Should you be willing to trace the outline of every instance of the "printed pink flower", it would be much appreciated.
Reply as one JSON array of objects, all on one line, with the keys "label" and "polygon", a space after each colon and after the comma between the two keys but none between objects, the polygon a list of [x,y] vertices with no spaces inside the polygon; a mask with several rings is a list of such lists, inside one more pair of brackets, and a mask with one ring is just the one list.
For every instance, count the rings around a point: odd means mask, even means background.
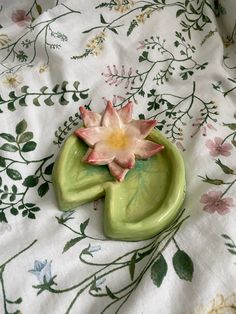
[{"label": "printed pink flower", "polygon": [[17,10],[13,12],[11,17],[13,22],[15,22],[18,26],[23,27],[28,23],[26,22],[30,22],[31,21],[31,17],[26,15],[26,12],[23,10]]},{"label": "printed pink flower", "polygon": [[223,139],[219,138],[220,137],[215,137],[214,140],[207,140],[206,142],[206,146],[210,151],[210,155],[214,157],[216,157],[220,155],[226,156],[230,156],[231,154],[230,150],[232,150],[233,146],[229,143],[222,143]]},{"label": "printed pink flower", "polygon": [[230,211],[230,207],[232,207],[234,206],[233,201],[233,199],[228,197],[224,198],[222,198],[222,192],[220,191],[211,191],[207,193],[206,193],[201,196],[200,202],[204,204],[203,210],[209,213],[213,213],[216,212],[221,215],[225,215],[226,214]]},{"label": "printed pink flower", "polygon": [[85,141],[90,148],[88,150],[86,154],[83,158],[83,161],[93,165],[105,165],[107,164],[112,175],[119,181],[123,181],[129,169],[133,168],[135,164],[135,158],[140,159],[146,159],[161,151],[164,147],[164,146],[145,139],[151,130],[156,124],[156,120],[132,120],[132,115],[133,107],[132,102],[128,102],[124,107],[119,110],[114,109],[112,103],[108,100],[105,112],[101,115],[87,110],[83,107],[80,107],[80,111],[84,124],[85,128],[80,128],[75,131],[75,134],[80,138]]}]

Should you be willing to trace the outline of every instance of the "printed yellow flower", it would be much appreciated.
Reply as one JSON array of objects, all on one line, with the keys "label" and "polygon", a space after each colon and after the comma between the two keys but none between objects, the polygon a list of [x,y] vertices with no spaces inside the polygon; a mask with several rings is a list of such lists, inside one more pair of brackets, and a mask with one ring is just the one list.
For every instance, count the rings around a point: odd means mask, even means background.
[{"label": "printed yellow flower", "polygon": [[132,114],[133,106],[132,102],[128,102],[122,109],[118,110],[115,109],[110,101],[108,101],[103,116],[85,109],[84,107],[80,107],[81,118],[83,119],[85,128],[80,128],[75,131],[75,135],[82,139],[90,147],[83,159],[83,161],[93,165],[108,165],[111,174],[119,181],[123,181],[125,176],[129,170],[133,168],[135,164],[135,158],[140,159],[146,159],[156,154],[162,150],[164,146],[145,139],[151,130],[156,125],[157,121],[155,120],[132,120]]},{"label": "printed yellow flower", "polygon": [[[139,24],[142,23],[142,24],[145,23],[145,22],[157,9],[155,10],[150,9],[148,10],[147,10],[143,12],[136,16],[136,20]],[[161,10],[160,8],[159,10]]]},{"label": "printed yellow flower", "polygon": [[40,74],[46,72],[48,70],[49,66],[46,64],[42,64],[44,65],[40,65],[39,70],[39,72]]},{"label": "printed yellow flower", "polygon": [[90,51],[90,53],[97,56],[98,55],[99,55],[102,50],[103,50],[104,46],[103,42],[105,41],[105,32],[101,32],[101,33],[97,35],[88,42],[87,47]]},{"label": "printed yellow flower", "polygon": [[195,310],[192,314],[235,314],[236,312],[236,295],[234,292],[233,294],[227,297],[225,297],[222,295],[217,295],[208,305],[204,306],[202,306],[202,305]]},{"label": "printed yellow flower", "polygon": [[6,74],[4,78],[3,82],[7,87],[11,88],[15,88],[22,83],[22,79],[19,75],[15,74]]},{"label": "printed yellow flower", "polygon": [[133,7],[134,3],[133,1],[125,0],[116,0],[116,5],[114,7],[115,10],[121,13],[124,13],[131,9]]}]

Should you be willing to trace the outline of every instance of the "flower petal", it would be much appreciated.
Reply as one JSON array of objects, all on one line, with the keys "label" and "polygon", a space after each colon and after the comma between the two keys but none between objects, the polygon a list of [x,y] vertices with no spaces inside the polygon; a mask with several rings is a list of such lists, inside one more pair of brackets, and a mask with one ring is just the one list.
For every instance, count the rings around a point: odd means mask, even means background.
[{"label": "flower petal", "polygon": [[138,137],[142,139],[146,137],[155,126],[156,126],[157,122],[156,120],[133,120],[133,121],[129,123],[127,131],[129,133],[136,137]]},{"label": "flower petal", "polygon": [[97,143],[91,153],[90,153],[85,161],[93,165],[104,165],[112,162],[115,156],[113,152],[107,148],[106,144],[102,141]]},{"label": "flower petal", "polygon": [[216,137],[214,138],[215,146],[218,146],[222,144],[223,139],[218,137]]},{"label": "flower petal", "polygon": [[101,115],[97,113],[91,111],[81,106],[79,109],[80,111],[81,116],[83,120],[85,128],[86,127],[99,126],[101,122]]},{"label": "flower petal", "polygon": [[125,151],[121,151],[121,152],[116,153],[115,160],[120,167],[127,169],[132,169],[134,167],[135,163],[135,157],[134,153],[129,152]]},{"label": "flower petal", "polygon": [[113,176],[120,182],[122,182],[124,179],[129,170],[127,169],[125,169],[121,167],[115,162],[114,161],[110,163],[109,162],[108,167],[110,172],[112,176]]},{"label": "flower petal", "polygon": [[91,147],[92,147],[103,138],[105,131],[106,133],[106,128],[102,127],[91,127],[87,128],[80,128],[74,131],[75,135],[82,139],[84,141]]},{"label": "flower petal", "polygon": [[82,162],[86,162],[88,157],[91,153],[93,149],[91,148],[90,147],[82,158],[81,160]]},{"label": "flower petal", "polygon": [[164,149],[164,146],[153,142],[148,140],[138,140],[136,143],[134,151],[135,156],[140,159],[145,159],[150,157],[154,155]]},{"label": "flower petal", "polygon": [[127,103],[124,107],[119,110],[118,109],[118,114],[121,119],[123,123],[128,123],[132,121],[133,104],[131,101]]},{"label": "flower petal", "polygon": [[118,114],[118,113],[113,107],[112,103],[109,101],[108,100],[107,104],[102,120],[102,126],[107,127],[117,128],[121,128],[122,126],[122,122]]},{"label": "flower petal", "polygon": [[208,139],[205,144],[207,148],[211,150],[216,148],[216,146],[214,142],[212,140]]}]

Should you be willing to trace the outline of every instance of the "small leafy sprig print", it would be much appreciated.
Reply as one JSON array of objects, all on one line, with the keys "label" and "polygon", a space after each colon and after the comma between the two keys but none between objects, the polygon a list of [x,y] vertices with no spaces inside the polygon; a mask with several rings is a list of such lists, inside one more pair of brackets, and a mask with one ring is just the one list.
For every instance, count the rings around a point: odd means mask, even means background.
[{"label": "small leafy sprig print", "polygon": [[[36,23],[37,20],[32,22],[25,32],[15,40],[0,48],[2,56],[0,63],[2,70],[0,71],[0,75],[11,72],[16,72],[21,68],[27,66],[32,66],[36,58],[38,47],[43,45],[38,45],[38,41],[42,40],[44,44],[43,48],[45,53],[46,59],[46,64],[48,64],[50,58],[49,49],[58,49],[61,47],[61,43],[67,41],[67,36],[60,32],[52,29],[54,23],[59,20],[64,18],[72,14],[80,14],[80,12],[72,9],[62,3],[61,6],[65,8],[66,11],[55,17],[42,21]],[[27,14],[33,19],[33,12],[34,7],[39,13],[43,10],[35,0],[32,7]],[[54,40],[58,41],[55,44]],[[9,67],[9,63],[11,64]]]},{"label": "small leafy sprig print", "polygon": [[[52,159],[53,155],[37,160],[29,160],[27,157],[27,153],[36,150],[37,144],[33,139],[33,132],[27,130],[27,122],[22,119],[16,126],[14,135],[9,133],[0,133],[0,138],[5,142],[0,147],[0,151],[7,153],[6,156],[0,154],[0,221],[7,222],[6,211],[8,211],[13,215],[17,215],[21,213],[23,217],[27,217],[31,219],[36,219],[35,215],[40,209],[35,203],[27,201],[27,195],[29,190],[37,187],[37,192],[40,197],[42,197],[49,191],[50,178],[52,171],[53,163],[47,163]],[[38,165],[34,173],[23,178],[21,169],[24,164],[27,168],[34,164],[38,164]],[[21,185],[11,184],[9,183],[9,179],[15,181],[15,182],[22,181]],[[20,160],[15,156],[14,159],[8,156],[17,153]],[[7,184],[3,183],[6,179]]]},{"label": "small leafy sprig print", "polygon": [[191,33],[193,30],[196,31],[203,31],[205,26],[206,25],[212,23],[211,19],[210,18],[205,12],[206,8],[210,8],[218,18],[221,15],[225,14],[226,12],[222,5],[218,1],[214,1],[214,4],[210,1],[204,0],[197,0],[194,2],[190,0],[185,0],[185,3],[181,5],[180,4],[181,8],[176,11],[176,17],[182,16],[180,17],[184,18],[181,21],[182,31],[187,33],[190,40],[191,38]]},{"label": "small leafy sprig print", "polygon": [[80,82],[78,81],[73,82],[73,87],[69,87],[68,81],[64,81],[61,83],[57,83],[51,90],[46,86],[41,87],[39,91],[29,91],[29,86],[25,85],[21,87],[20,93],[17,95],[15,91],[10,91],[7,98],[0,95],[0,113],[4,112],[2,108],[5,104],[9,111],[16,111],[16,105],[23,106],[28,106],[29,102],[36,106],[40,106],[44,104],[48,106],[52,106],[56,103],[59,102],[60,105],[64,106],[69,103],[68,96],[70,96],[74,103],[82,99],[86,99],[88,96],[88,89],[79,89]]},{"label": "small leafy sprig print", "polygon": [[[7,285],[5,283],[5,276],[7,276],[5,272],[5,271],[10,263],[31,248],[37,241],[38,240],[35,240],[23,249],[12,256],[7,260],[1,264],[0,265],[0,282],[2,297],[3,306],[4,310],[3,314],[13,314],[12,309],[12,307],[16,307],[23,302],[23,298],[18,296],[17,298],[13,300],[8,297],[7,289]],[[20,310],[15,309],[14,314],[21,314]],[[11,311],[8,308],[10,305]],[[10,292],[9,295],[13,295]]]},{"label": "small leafy sprig print", "polygon": [[[152,35],[149,39],[145,39],[142,43],[141,48],[143,51],[137,60],[141,63],[143,63],[147,66],[145,70],[141,72],[138,70],[134,71],[131,67],[126,70],[124,65],[120,70],[113,64],[113,69],[109,66],[107,67],[107,71],[102,73],[105,78],[105,82],[111,85],[117,86],[121,84],[125,84],[125,88],[128,89],[126,93],[127,96],[120,105],[129,100],[137,101],[136,99],[138,95],[145,96],[146,92],[145,93],[146,82],[152,73],[155,75],[153,79],[157,85],[163,84],[168,81],[173,74],[179,63],[179,75],[183,80],[187,80],[189,76],[193,76],[194,71],[203,70],[207,67],[208,63],[199,64],[194,60],[193,55],[196,49],[195,47],[188,44],[185,40],[181,33],[177,32],[175,34],[177,39],[174,43],[173,51],[179,50],[180,57],[174,54],[171,49],[165,48],[165,40],[160,40],[159,36],[153,37]],[[158,70],[156,73],[155,71],[158,65]],[[163,63],[163,68],[160,67]]]},{"label": "small leafy sprig print", "polygon": [[[63,142],[65,139],[65,138],[72,129],[74,127],[78,125],[81,120],[81,118],[78,112],[76,112],[73,116],[69,116],[69,117],[63,124],[63,126],[59,126],[57,130],[55,132],[55,138],[53,142],[53,144],[57,145],[59,148]],[[91,102],[91,100],[88,104],[84,105],[85,108],[89,110],[91,110],[90,106]]]},{"label": "small leafy sprig print", "polygon": [[[151,277],[156,287],[160,286],[167,271],[167,263],[164,259],[163,254],[172,240],[177,246],[177,250],[173,257],[172,262],[176,273],[180,279],[191,281],[194,269],[192,260],[187,253],[180,249],[174,238],[184,222],[189,216],[183,217],[184,210],[182,210],[171,226],[150,240],[140,242],[140,246],[134,249],[129,250],[123,254],[103,263],[96,261],[97,254],[102,254],[103,241],[110,241],[107,239],[99,239],[91,236],[87,230],[89,225],[89,219],[87,219],[79,225],[79,230],[71,226],[68,222],[75,221],[73,216],[74,212],[63,213],[60,217],[56,217],[58,223],[70,230],[76,236],[66,243],[63,250],[63,254],[66,254],[69,249],[73,249],[82,243],[83,240],[89,239],[90,243],[85,247],[80,250],[79,258],[81,263],[85,264],[91,267],[92,272],[87,277],[70,287],[64,288],[54,287],[58,284],[55,281],[56,275],[45,275],[45,281],[39,285],[34,285],[33,288],[37,289],[39,294],[45,292],[56,294],[67,293],[71,291],[76,292],[65,313],[69,314],[80,296],[87,291],[89,296],[95,298],[107,298],[108,302],[101,312],[101,314],[111,311],[118,313],[138,286],[144,275],[151,269]],[[122,271],[128,271],[130,278],[129,282],[124,284],[119,289],[113,288],[112,275],[118,274]]]},{"label": "small leafy sprig print", "polygon": [[[196,83],[194,80],[191,93],[184,96],[176,95],[169,93],[163,93],[159,94],[156,89],[152,89],[148,92],[147,96],[149,100],[147,106],[148,106],[147,110],[151,112],[154,111],[154,114],[147,118],[150,119],[158,119],[159,121],[158,129],[161,130],[165,127],[165,133],[168,138],[175,142],[178,141],[183,141],[183,129],[188,124],[186,123],[194,118],[191,114],[194,105],[199,105],[199,117],[197,118],[195,123],[192,123],[194,130],[190,136],[193,137],[198,132],[202,129],[205,136],[206,132],[206,126],[210,129],[215,128],[208,122],[212,121],[213,123],[217,122],[216,117],[218,115],[217,108],[213,101],[206,101],[197,95],[196,90]],[[147,119],[142,113],[139,117],[142,119]],[[170,123],[166,123],[170,118],[173,121]]]}]

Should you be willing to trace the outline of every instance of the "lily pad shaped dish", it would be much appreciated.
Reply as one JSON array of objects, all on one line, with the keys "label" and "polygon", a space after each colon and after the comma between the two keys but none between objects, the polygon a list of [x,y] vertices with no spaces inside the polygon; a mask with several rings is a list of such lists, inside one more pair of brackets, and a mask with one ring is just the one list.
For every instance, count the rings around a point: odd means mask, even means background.
[{"label": "lily pad shaped dish", "polygon": [[147,139],[159,144],[163,144],[165,149],[156,155],[146,160],[137,160],[134,168],[129,171],[123,182],[117,182],[110,174],[107,166],[95,166],[87,164],[81,161],[87,150],[88,146],[81,140],[73,134],[68,137],[55,163],[53,171],[53,183],[55,190],[58,203],[60,209],[66,211],[88,202],[104,197],[104,232],[107,237],[118,240],[122,240],[135,241],[148,239],[157,234],[167,227],[175,218],[179,212],[185,196],[185,174],[184,163],[181,155],[177,148],[158,131],[154,130],[149,135]]}]

